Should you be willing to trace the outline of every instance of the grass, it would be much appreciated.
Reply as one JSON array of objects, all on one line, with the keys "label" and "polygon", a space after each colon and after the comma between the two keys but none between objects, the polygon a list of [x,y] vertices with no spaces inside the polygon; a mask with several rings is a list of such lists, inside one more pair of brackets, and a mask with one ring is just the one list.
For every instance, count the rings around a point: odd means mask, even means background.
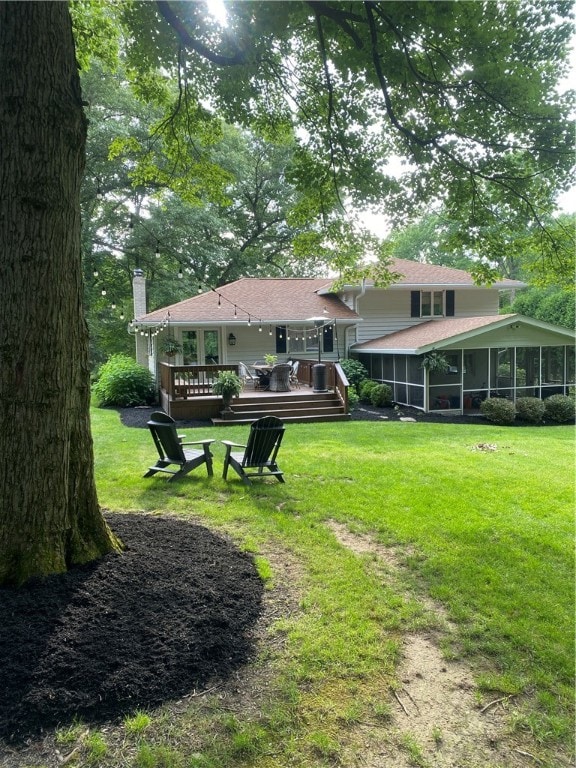
[{"label": "grass", "polygon": [[[363,422],[289,426],[279,458],[287,484],[268,483],[246,488],[237,478],[221,481],[223,447],[215,442],[215,477],[209,480],[202,468],[179,483],[168,484],[161,478],[141,479],[145,468],[155,459],[152,442],[146,430],[124,428],[113,410],[92,411],[98,491],[102,506],[114,511],[135,510],[191,516],[234,536],[240,546],[256,554],[257,568],[271,594],[275,585],[274,552],[284,553],[296,566],[300,605],[271,628],[280,649],[259,663],[270,665],[274,675],[257,715],[233,716],[208,707],[168,724],[156,713],[150,725],[127,728],[126,738],[140,739],[136,756],[122,761],[93,743],[102,765],[189,766],[216,768],[252,765],[263,767],[345,764],[353,722],[387,720],[386,692],[392,688],[403,633],[435,622],[417,597],[426,594],[443,604],[458,630],[446,643],[447,655],[465,657],[475,670],[481,698],[511,697],[510,727],[545,750],[572,749],[574,661],[573,590],[573,427],[511,427]],[[373,559],[356,555],[337,542],[326,521],[335,520],[396,550],[404,561],[403,577],[384,579]],[[243,441],[248,430],[243,426],[187,431],[189,436]],[[414,764],[424,764],[415,743],[405,743]]]}]

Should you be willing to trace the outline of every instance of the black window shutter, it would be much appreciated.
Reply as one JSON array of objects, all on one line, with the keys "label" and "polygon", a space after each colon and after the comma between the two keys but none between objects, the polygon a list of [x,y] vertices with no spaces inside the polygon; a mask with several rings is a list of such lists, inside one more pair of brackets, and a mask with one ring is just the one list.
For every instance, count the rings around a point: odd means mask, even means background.
[{"label": "black window shutter", "polygon": [[455,290],[446,290],[445,303],[446,316],[455,316]]},{"label": "black window shutter", "polygon": [[411,291],[411,317],[420,317],[420,291]]},{"label": "black window shutter", "polygon": [[323,352],[333,352],[333,347],[334,343],[333,338],[333,326],[332,325],[324,327],[323,332]]},{"label": "black window shutter", "polygon": [[276,326],[276,353],[282,354],[286,353],[287,349],[286,328],[283,326]]}]

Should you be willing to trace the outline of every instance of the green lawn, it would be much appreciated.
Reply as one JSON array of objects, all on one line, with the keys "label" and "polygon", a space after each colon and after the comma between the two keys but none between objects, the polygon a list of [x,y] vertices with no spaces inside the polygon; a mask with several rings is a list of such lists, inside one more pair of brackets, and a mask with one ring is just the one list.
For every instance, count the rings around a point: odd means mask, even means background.
[{"label": "green lawn", "polygon": [[[203,468],[173,485],[159,477],[143,480],[144,469],[156,459],[148,430],[123,428],[115,411],[93,410],[93,421],[98,489],[101,506],[114,511],[139,510],[190,515],[233,535],[241,546],[255,553],[272,594],[277,576],[274,565],[276,553],[295,564],[300,609],[277,619],[271,633],[282,640],[282,650],[269,660],[274,669],[264,710],[239,719],[217,711],[169,728],[153,715],[154,739],[139,734],[136,755],[126,766],[301,766],[330,764],[340,757],[338,735],[343,723],[387,716],[382,691],[393,686],[401,634],[436,621],[418,598],[426,594],[444,606],[458,630],[445,640],[445,654],[465,658],[474,669],[481,701],[511,695],[510,728],[538,747],[540,764],[554,766],[548,755],[559,749],[568,755],[572,747],[574,662],[574,431],[572,427],[508,427],[392,422],[355,422],[288,426],[279,459],[287,484],[265,483],[247,489],[231,471],[228,482],[221,480],[223,447],[215,443],[215,478],[208,479]],[[333,519],[394,549],[404,565],[399,576],[385,580],[370,556],[359,556],[340,544],[326,522]],[[185,430],[190,440],[206,436],[243,442],[247,427]],[[209,728],[220,733],[188,751],[186,730]]]}]

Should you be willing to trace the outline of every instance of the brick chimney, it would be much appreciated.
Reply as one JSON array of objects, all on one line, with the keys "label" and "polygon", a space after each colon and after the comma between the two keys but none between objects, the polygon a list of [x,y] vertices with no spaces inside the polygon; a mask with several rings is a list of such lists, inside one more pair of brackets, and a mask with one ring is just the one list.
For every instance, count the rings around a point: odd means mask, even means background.
[{"label": "brick chimney", "polygon": [[[146,279],[142,269],[136,268],[133,273],[133,293],[134,319],[144,316],[147,312],[146,289]],[[135,333],[136,357],[137,362],[145,366],[149,367],[150,363],[148,353],[148,337]]]},{"label": "brick chimney", "polygon": [[134,318],[139,318],[147,313],[146,286],[146,279],[143,270],[139,268],[135,268],[133,274],[133,294]]}]

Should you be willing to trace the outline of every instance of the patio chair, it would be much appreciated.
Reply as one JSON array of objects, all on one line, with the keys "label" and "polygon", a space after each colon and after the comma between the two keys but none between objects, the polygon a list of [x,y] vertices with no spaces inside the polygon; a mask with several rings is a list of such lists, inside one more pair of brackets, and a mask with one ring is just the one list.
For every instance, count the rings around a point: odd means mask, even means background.
[{"label": "patio chair", "polygon": [[[212,455],[208,447],[216,440],[210,439],[187,442],[181,440],[186,436],[177,434],[175,421],[168,415],[162,412],[153,412],[150,419],[147,423],[159,454],[159,458],[155,465],[149,468],[144,477],[149,477],[158,472],[163,472],[171,475],[167,481],[172,481],[185,475],[197,467],[205,463],[208,475],[213,476]],[[184,446],[201,445],[202,449],[184,450]],[[179,469],[169,469],[169,465],[177,465]]]},{"label": "patio chair", "polygon": [[[253,477],[262,478],[270,476],[276,477],[279,482],[284,483],[283,474],[276,462],[276,457],[281,444],[284,432],[283,422],[275,416],[266,416],[254,422],[251,427],[247,445],[237,444],[229,441],[223,440],[226,449],[222,478],[226,479],[229,466],[234,469],[246,485],[250,485]],[[233,452],[232,448],[243,448],[241,452]],[[255,472],[246,472],[251,469],[255,469]]]},{"label": "patio chair", "polygon": [[290,391],[290,376],[292,368],[287,364],[276,364],[272,369],[270,375],[269,390],[277,392],[286,391]]},{"label": "patio chair", "polygon": [[238,365],[239,372],[239,376],[242,380],[244,387],[251,387],[254,389],[258,388],[259,384],[258,376],[252,374],[246,364],[241,361]]},{"label": "patio chair", "polygon": [[290,385],[296,388],[300,388],[300,383],[298,377],[299,361],[296,361],[292,364],[289,379]]}]

